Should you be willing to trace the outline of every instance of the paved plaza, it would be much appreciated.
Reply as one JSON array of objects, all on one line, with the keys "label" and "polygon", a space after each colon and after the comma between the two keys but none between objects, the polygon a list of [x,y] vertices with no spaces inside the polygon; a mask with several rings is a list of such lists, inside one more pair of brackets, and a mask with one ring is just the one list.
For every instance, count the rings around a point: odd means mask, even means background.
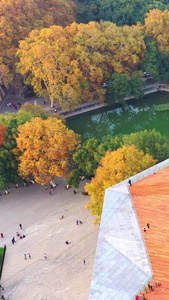
[{"label": "paved plaza", "polygon": [[[10,300],[77,300],[87,300],[89,297],[89,292],[93,269],[99,227],[93,224],[93,218],[90,212],[85,209],[84,205],[90,198],[81,194],[84,189],[84,182],[82,182],[77,194],[73,195],[73,189],[65,190],[66,183],[57,178],[58,187],[53,192],[52,196],[49,195],[49,188],[47,191],[38,184],[31,185],[25,188],[21,186],[19,189],[11,188],[9,195],[2,195],[0,198],[0,232],[4,233],[4,239],[0,238],[0,246],[6,244],[7,248],[1,281],[5,289],[4,295]],[[17,231],[27,236],[23,240],[19,239],[16,235]],[[23,254],[31,254],[32,258],[25,260]],[[77,226],[76,220],[81,220],[83,224]],[[13,246],[11,240],[15,236],[16,242]],[[19,223],[23,223],[23,230],[20,230]],[[69,245],[64,244],[66,240],[70,241]],[[44,259],[44,252],[47,256],[47,260]],[[85,258],[86,265],[82,264]],[[63,219],[59,218],[64,215]]]}]

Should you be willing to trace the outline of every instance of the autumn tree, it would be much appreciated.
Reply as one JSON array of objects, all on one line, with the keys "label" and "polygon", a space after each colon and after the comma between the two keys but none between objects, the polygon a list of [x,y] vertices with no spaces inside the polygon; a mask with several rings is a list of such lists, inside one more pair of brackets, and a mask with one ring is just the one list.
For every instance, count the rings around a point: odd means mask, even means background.
[{"label": "autumn tree", "polygon": [[37,95],[44,96],[50,99],[52,107],[55,100],[64,109],[71,109],[77,106],[84,101],[93,101],[95,93],[102,103],[106,92],[103,86],[103,82],[107,81],[113,71],[120,73],[131,74],[139,69],[139,64],[144,61],[145,45],[141,24],[134,26],[121,28],[109,22],[102,22],[99,24],[95,22],[91,22],[88,24],[78,24],[74,23],[64,28],[58,26],[54,26],[40,31],[35,31],[31,32],[28,38],[21,42],[17,55],[19,58],[19,62],[17,65],[18,71],[25,77],[26,83],[32,85]]},{"label": "autumn tree", "polygon": [[104,156],[101,161],[101,166],[98,167],[95,177],[92,179],[91,184],[87,183],[85,187],[86,192],[88,192],[91,197],[91,199],[86,206],[87,209],[91,210],[92,215],[96,216],[95,223],[100,223],[101,216],[104,198],[105,190],[110,187],[148,168],[154,165],[156,162],[153,157],[148,154],[144,154],[144,152],[139,150],[133,145],[129,146],[124,146],[115,151],[111,152],[106,152],[105,158]]},{"label": "autumn tree", "polygon": [[73,156],[73,165],[72,170],[70,174],[68,182],[72,185],[77,188],[79,185],[81,178],[81,176],[85,176],[85,178],[90,179],[94,176],[102,158],[107,151],[111,152],[120,148],[124,146],[135,145],[138,149],[143,151],[145,154],[147,153],[154,157],[153,158],[159,162],[163,161],[169,157],[169,143],[165,136],[153,129],[154,130],[146,130],[134,133],[114,136],[108,135],[103,137],[100,142],[96,139],[92,138],[81,144],[77,147]]},{"label": "autumn tree", "polygon": [[2,146],[6,136],[5,135],[6,130],[7,128],[2,124],[0,124],[0,146]]},{"label": "autumn tree", "polygon": [[18,132],[18,126],[30,121],[33,117],[33,115],[29,112],[23,110],[19,110],[16,115],[15,113],[1,114],[0,117],[1,140],[0,149],[0,189],[6,189],[7,186],[11,183],[15,184],[20,182],[21,181],[21,177],[19,176],[18,167],[18,151],[16,148],[16,139]]},{"label": "autumn tree", "polygon": [[157,42],[159,49],[165,51],[165,52],[169,52],[169,42],[168,44],[169,38],[169,33],[168,29],[169,25],[169,11],[167,10],[166,9],[163,13],[162,11],[158,9],[153,9],[155,10],[150,11],[145,20],[145,31],[148,36]]},{"label": "autumn tree", "polygon": [[16,60],[15,55],[16,49],[18,46],[20,40],[24,39],[28,35],[31,30],[36,29],[40,29],[44,27],[48,27],[54,24],[64,26],[71,24],[75,19],[75,12],[74,14],[75,5],[74,1],[70,0],[32,0],[34,1],[26,0],[0,0],[0,26],[1,30],[0,35],[0,72],[4,82],[6,85],[11,81],[14,70],[14,65]]},{"label": "autumn tree", "polygon": [[51,117],[46,120],[43,120],[39,118],[35,118],[28,122],[18,128],[19,133],[16,139],[18,149],[22,153],[18,160],[20,161],[19,166],[20,174],[28,178],[30,174],[33,174],[36,182],[43,185],[52,180],[56,176],[67,178],[70,172],[71,154],[72,152],[79,143],[79,136],[72,131],[67,128],[61,121]]}]

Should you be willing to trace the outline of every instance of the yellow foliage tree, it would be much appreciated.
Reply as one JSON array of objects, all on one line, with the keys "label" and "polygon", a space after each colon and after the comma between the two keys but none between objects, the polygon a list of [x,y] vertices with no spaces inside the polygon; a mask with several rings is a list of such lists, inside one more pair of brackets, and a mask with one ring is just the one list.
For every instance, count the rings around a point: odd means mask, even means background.
[{"label": "yellow foliage tree", "polygon": [[168,27],[169,29],[169,12],[168,10],[162,11],[158,9],[154,9],[149,12],[146,19],[145,20],[145,30],[146,34],[155,40],[156,40],[160,50],[165,50],[163,51],[169,52],[169,32]]},{"label": "yellow foliage tree", "polygon": [[92,101],[95,94],[102,103],[106,92],[102,84],[108,79],[113,71],[121,73],[131,73],[137,70],[138,66],[144,60],[145,48],[144,38],[142,32],[142,26],[138,24],[137,26],[125,26],[124,28],[118,27],[114,24],[109,22],[91,22],[88,24],[79,24],[73,23],[69,26],[63,28],[59,26],[55,26],[37,31],[32,31],[27,39],[20,42],[20,46],[17,55],[20,61],[17,65],[19,72],[26,77],[28,82],[34,87],[35,92],[39,95],[48,97],[51,101],[52,107],[55,100],[64,109],[71,109],[77,106],[84,101]]},{"label": "yellow foliage tree", "polygon": [[101,216],[104,198],[105,190],[110,187],[148,168],[154,165],[158,160],[154,160],[152,156],[148,154],[144,154],[144,152],[137,149],[135,145],[130,146],[124,146],[112,152],[106,152],[106,155],[102,159],[100,164],[102,165],[98,167],[95,177],[92,180],[90,184],[88,183],[86,184],[85,189],[91,197],[91,201],[87,202],[86,208],[91,211],[92,215],[96,215],[97,217],[95,221],[96,223],[100,223]]},{"label": "yellow foliage tree", "polygon": [[18,47],[19,41],[23,39],[28,36],[29,32],[34,29],[40,29],[44,27],[48,27],[54,24],[64,26],[71,24],[75,19],[75,2],[71,0],[18,0],[0,0],[0,64],[5,65],[8,70],[9,75],[8,80],[9,82],[12,79],[10,71],[13,73],[16,59],[15,56],[16,48]]},{"label": "yellow foliage tree", "polygon": [[70,165],[71,153],[79,143],[79,136],[65,126],[62,121],[51,117],[46,120],[43,120],[39,118],[35,118],[21,126],[19,126],[18,130],[17,147],[22,154],[20,155],[19,160],[20,161],[19,166],[20,174],[28,178],[32,173],[36,182],[43,185],[52,180],[56,176],[67,178],[69,174],[70,170]]}]

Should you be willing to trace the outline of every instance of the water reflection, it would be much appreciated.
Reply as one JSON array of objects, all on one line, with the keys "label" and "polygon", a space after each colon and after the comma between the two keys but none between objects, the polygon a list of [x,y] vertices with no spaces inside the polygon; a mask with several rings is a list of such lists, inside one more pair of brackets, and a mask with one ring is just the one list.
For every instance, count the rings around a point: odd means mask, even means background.
[{"label": "water reflection", "polygon": [[109,134],[113,136],[119,134],[127,134],[133,132],[137,132],[146,129],[152,129],[154,128],[164,134],[169,138],[169,111],[163,112],[155,112],[154,107],[158,104],[165,103],[169,103],[169,93],[158,93],[144,98],[143,100],[137,101],[130,101],[127,106],[119,106],[113,109],[109,109],[105,108],[98,111],[92,112],[67,120],[67,126],[72,129],[77,133],[81,134],[83,141],[90,138],[94,137],[101,140],[103,135],[104,136]]}]

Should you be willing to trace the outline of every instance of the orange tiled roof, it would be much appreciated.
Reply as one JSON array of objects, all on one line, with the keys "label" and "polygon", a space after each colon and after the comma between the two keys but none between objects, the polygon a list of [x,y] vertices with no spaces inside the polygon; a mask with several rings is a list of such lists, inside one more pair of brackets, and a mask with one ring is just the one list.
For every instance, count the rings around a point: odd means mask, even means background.
[{"label": "orange tiled roof", "polygon": [[162,285],[151,292],[149,291],[146,295],[146,299],[151,300],[169,300],[169,166],[160,171],[144,179],[139,181],[130,187],[130,191],[133,199],[140,224],[142,228],[148,223],[150,223],[150,228],[144,235],[147,248],[150,258],[154,274],[154,278],[152,281],[158,280]]}]

